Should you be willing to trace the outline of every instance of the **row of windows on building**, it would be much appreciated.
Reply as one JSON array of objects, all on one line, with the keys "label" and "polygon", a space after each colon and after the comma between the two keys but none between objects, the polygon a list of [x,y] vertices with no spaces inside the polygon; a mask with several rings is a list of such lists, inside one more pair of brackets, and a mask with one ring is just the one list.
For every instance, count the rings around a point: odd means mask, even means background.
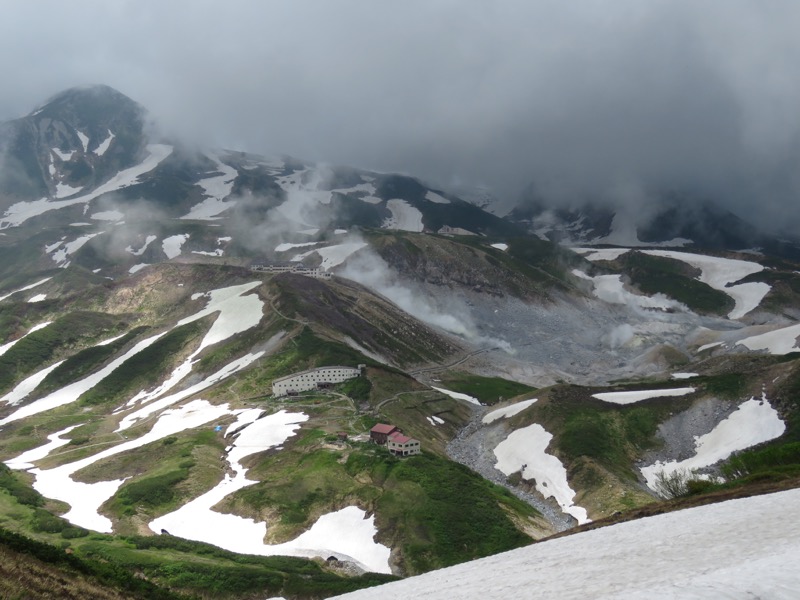
[{"label": "row of windows on building", "polygon": [[360,376],[365,365],[360,365],[356,368],[346,367],[325,367],[301,372],[274,380],[273,385],[273,396],[279,396],[288,395],[343,382],[349,379]]}]

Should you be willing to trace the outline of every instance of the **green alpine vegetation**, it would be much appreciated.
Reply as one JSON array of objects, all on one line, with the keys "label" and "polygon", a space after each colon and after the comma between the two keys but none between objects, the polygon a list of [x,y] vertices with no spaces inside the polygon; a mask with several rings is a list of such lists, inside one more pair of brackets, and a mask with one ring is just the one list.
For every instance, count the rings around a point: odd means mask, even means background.
[{"label": "green alpine vegetation", "polygon": [[476,375],[464,372],[452,372],[442,376],[442,386],[453,391],[467,394],[476,398],[483,404],[491,405],[524,394],[535,391],[535,388],[524,384],[499,377],[491,377]]},{"label": "green alpine vegetation", "polygon": [[734,301],[729,295],[695,279],[701,272],[682,261],[669,258],[649,255],[641,252],[631,251],[622,255],[614,261],[630,279],[631,283],[643,293],[648,295],[663,294],[687,306],[696,313],[703,314],[726,315],[734,308]]},{"label": "green alpine vegetation", "polygon": [[401,549],[403,571],[410,575],[488,555],[530,543],[531,538],[518,529],[509,515],[533,521],[540,516],[534,509],[505,490],[485,480],[465,467],[428,452],[404,459],[395,458],[383,447],[355,442],[339,445],[332,442],[325,443],[319,436],[306,434],[306,439],[265,458],[253,472],[261,482],[238,492],[225,503],[247,514],[276,515],[277,519],[269,534],[275,543],[292,538],[309,526],[327,507],[356,504],[375,514],[379,531],[378,541]]}]

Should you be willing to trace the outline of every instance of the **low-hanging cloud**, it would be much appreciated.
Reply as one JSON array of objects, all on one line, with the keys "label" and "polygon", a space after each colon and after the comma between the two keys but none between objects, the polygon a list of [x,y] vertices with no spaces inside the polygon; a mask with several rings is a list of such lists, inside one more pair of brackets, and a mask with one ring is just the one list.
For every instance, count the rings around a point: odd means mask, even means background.
[{"label": "low-hanging cloud", "polygon": [[97,223],[107,222],[104,233],[93,240],[92,245],[104,256],[116,261],[131,260],[131,251],[127,248],[142,248],[148,236],[159,234],[160,224],[168,219],[163,210],[153,203],[143,199],[125,200],[112,192],[96,200],[88,207],[87,216]]},{"label": "low-hanging cloud", "polygon": [[[270,195],[258,194],[236,196],[228,199],[235,207],[228,213],[227,230],[241,245],[253,251],[270,255],[278,245],[284,242],[296,242],[301,235],[304,241],[315,239],[314,234],[310,233],[315,230],[325,230],[335,217],[335,212],[331,210],[329,205],[320,201],[321,196],[329,194],[326,190],[333,174],[329,166],[322,164],[310,166],[301,172],[295,173],[291,180],[296,182],[283,192],[276,192]],[[297,234],[304,230],[309,233]]]},{"label": "low-hanging cloud", "polygon": [[792,0],[770,2],[673,0],[599,2],[416,0],[401,3],[311,0],[287,3],[244,1],[223,6],[210,0],[113,2],[87,0],[78,4],[15,3],[5,7],[0,30],[0,61],[7,84],[0,102],[0,119],[20,116],[51,94],[75,84],[109,83],[148,107],[166,129],[206,144],[412,174],[443,184],[485,184],[510,203],[531,180],[549,197],[569,202],[586,194],[620,202],[639,202],[616,193],[630,185],[648,190],[689,189],[703,193],[764,224],[800,224],[800,110],[800,37],[796,34],[800,5]]},{"label": "low-hanging cloud", "polygon": [[633,340],[635,333],[633,327],[629,324],[625,323],[615,327],[605,336],[604,340],[609,347],[613,349],[616,349],[624,346]]},{"label": "low-hanging cloud", "polygon": [[404,311],[423,322],[435,326],[478,345],[498,348],[510,353],[514,352],[507,342],[480,334],[465,304],[448,294],[444,300],[446,307],[440,305],[442,300],[441,296],[433,297],[412,282],[404,281],[382,258],[369,248],[364,248],[348,260],[345,266],[338,274],[361,284],[387,298]]}]

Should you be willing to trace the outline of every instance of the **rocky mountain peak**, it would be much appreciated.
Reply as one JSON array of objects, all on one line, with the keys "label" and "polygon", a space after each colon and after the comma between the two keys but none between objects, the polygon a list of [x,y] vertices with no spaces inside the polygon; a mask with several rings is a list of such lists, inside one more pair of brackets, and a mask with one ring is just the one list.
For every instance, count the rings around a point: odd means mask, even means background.
[{"label": "rocky mountain peak", "polygon": [[58,119],[75,127],[91,129],[118,123],[141,120],[146,112],[142,106],[130,98],[115,89],[105,85],[91,85],[71,88],[58,93],[52,97],[41,107],[32,113],[31,117]]},{"label": "rocky mountain peak", "polygon": [[144,127],[146,111],[142,106],[113,88],[103,85],[70,88],[57,94],[28,116],[0,125],[0,146],[2,162],[0,166],[0,198],[6,198],[8,204],[20,199],[40,197],[63,198],[97,185],[122,168],[135,164],[147,142]]}]

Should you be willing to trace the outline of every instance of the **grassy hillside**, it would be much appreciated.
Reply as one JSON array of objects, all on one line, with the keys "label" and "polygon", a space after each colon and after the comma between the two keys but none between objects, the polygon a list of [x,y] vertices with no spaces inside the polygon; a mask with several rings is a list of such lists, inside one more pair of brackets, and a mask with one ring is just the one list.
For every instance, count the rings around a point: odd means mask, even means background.
[{"label": "grassy hillside", "polygon": [[46,598],[74,600],[89,598],[101,600],[180,600],[188,597],[135,576],[133,572],[112,563],[76,556],[71,549],[69,554],[63,548],[33,540],[0,527],[0,597],[8,599],[31,600]]},{"label": "grassy hillside", "polygon": [[266,457],[252,472],[261,482],[240,491],[226,501],[226,505],[246,514],[274,515],[268,536],[277,543],[293,538],[331,508],[356,504],[375,514],[379,532],[377,540],[396,549],[395,561],[405,574],[414,574],[495,553],[530,543],[532,539],[517,529],[509,513],[534,520],[536,511],[501,488],[484,480],[470,470],[430,453],[404,459],[393,457],[385,448],[362,442],[338,443],[318,430],[310,430],[282,451]]},{"label": "grassy hillside", "polygon": [[750,485],[763,482],[780,482],[797,480],[800,476],[800,355],[796,353],[772,360],[777,363],[770,371],[774,374],[773,385],[767,392],[771,401],[777,408],[786,424],[786,432],[780,438],[741,452],[737,453],[724,463],[721,470],[727,481],[719,485],[699,485],[688,491],[697,493]]},{"label": "grassy hillside", "polygon": [[285,316],[300,322],[315,323],[318,330],[327,331],[329,337],[340,339],[346,337],[357,340],[358,344],[398,365],[407,365],[439,360],[460,351],[457,345],[429,327],[412,318],[384,299],[370,292],[361,286],[344,279],[336,279],[328,282],[291,274],[283,274],[274,277],[270,284],[277,294],[272,304]]},{"label": "grassy hillside", "polygon": [[442,386],[453,391],[470,395],[476,398],[483,404],[491,405],[536,390],[532,387],[518,382],[498,377],[486,377],[463,372],[452,372],[441,376],[441,382]]},{"label": "grassy hillside", "polygon": [[68,352],[75,347],[84,347],[124,330],[127,322],[119,317],[102,313],[83,311],[77,311],[63,315],[44,328],[25,336],[0,357],[0,390],[8,389],[12,383],[55,360],[69,356]]},{"label": "grassy hillside", "polygon": [[[258,279],[263,283],[253,289],[263,303],[262,322],[202,351],[189,374],[173,391],[191,387],[247,354],[262,353],[252,365],[192,397],[238,409],[303,411],[309,418],[282,446],[247,457],[248,478],[258,482],[224,499],[216,509],[269,523],[268,543],[294,539],[327,513],[355,505],[375,518],[377,541],[393,548],[391,562],[397,573],[416,574],[531,543],[530,532],[548,529],[541,514],[503,489],[447,458],[446,445],[473,419],[473,407],[432,390],[403,371],[414,366],[452,364],[469,350],[404,313],[387,300],[342,277],[322,281],[291,274],[261,275],[236,266],[173,263],[148,267],[134,276],[96,282],[82,270],[83,294],[54,278],[53,289],[64,291],[42,303],[7,302],[0,305],[0,330],[10,339],[49,319],[53,324],[22,339],[1,358],[0,388],[7,390],[24,377],[58,360],[64,360],[26,401],[31,401],[98,371],[146,337],[166,331],[162,338],[126,362],[76,402],[5,425],[0,440],[0,461],[45,443],[51,434],[74,424],[67,443],[36,463],[42,470],[68,464],[149,432],[157,414],[120,433],[116,431],[126,401],[141,390],[154,390],[196,349],[217,315],[176,327],[178,321],[203,309],[206,299],[198,294]],[[95,585],[97,564],[120,574],[111,586],[124,586],[128,576],[202,598],[322,597],[391,579],[385,576],[352,577],[321,561],[241,556],[203,544],[151,533],[148,524],[216,486],[228,471],[224,430],[236,418],[230,414],[199,427],[175,433],[131,451],[112,456],[74,473],[74,480],[85,483],[125,479],[116,494],[100,508],[114,525],[115,536],[95,534],[62,519],[68,506],[42,497],[31,488],[32,475],[0,469],[0,527],[48,545],[93,567],[57,564],[56,571],[35,575],[45,582],[65,569],[72,586]],[[691,383],[699,388],[695,395],[618,406],[590,398],[597,389],[564,384],[539,390],[512,381],[469,373],[467,363],[439,375],[443,387],[472,395],[486,405],[535,394],[540,401],[497,427],[542,424],[554,437],[549,450],[564,462],[578,504],[601,516],[655,502],[638,479],[637,461],[659,447],[658,425],[702,398],[712,397],[732,405],[766,388],[790,427],[782,439],[737,455],[722,468],[737,485],[797,477],[800,463],[800,368],[795,357],[775,358],[728,355],[691,365],[704,373]],[[536,239],[507,238],[508,250],[490,247],[490,238],[368,232],[367,236],[385,261],[403,275],[466,294],[512,295],[529,302],[545,303],[575,292],[569,270],[586,262],[573,253]],[[630,252],[629,263],[615,265],[645,292],[682,294],[697,312],[727,311],[716,296],[695,285],[694,272],[684,264]],[[270,396],[273,379],[311,367],[366,364],[363,376],[324,391],[314,390],[289,399]],[[380,421],[394,424],[422,442],[423,455],[401,460],[367,441],[369,428]],[[621,381],[615,389],[639,389],[665,385],[664,381]],[[87,596],[103,597],[104,591],[79,591]],[[138,597],[139,588],[125,588],[130,597]],[[85,260],[97,249],[87,244]],[[98,341],[123,336],[101,347]]]},{"label": "grassy hillside", "polygon": [[[538,402],[523,413],[508,421],[516,429],[536,421],[555,436],[548,450],[560,458],[567,468],[570,484],[577,492],[576,503],[590,508],[595,515],[606,516],[619,511],[631,510],[656,501],[639,481],[639,466],[646,453],[660,449],[664,441],[657,435],[660,424],[705,399],[714,399],[733,408],[751,397],[760,397],[762,390],[788,426],[786,432],[777,439],[737,453],[718,467],[725,481],[717,484],[698,481],[684,488],[683,494],[705,494],[770,481],[778,483],[798,478],[800,473],[800,405],[796,399],[800,390],[800,360],[795,356],[780,357],[743,355],[735,358],[721,357],[703,362],[707,374],[693,378],[690,383],[697,391],[686,396],[652,399],[627,405],[607,403],[590,397],[597,389],[578,386],[560,385],[537,392]],[[675,382],[654,381],[619,384],[617,390],[675,387]]]},{"label": "grassy hillside", "polygon": [[[285,557],[260,557],[239,555],[204,544],[166,536],[107,536],[96,534],[65,540],[47,532],[40,532],[35,539],[0,525],[0,596],[11,599],[70,598],[173,600],[190,599],[229,599],[280,596],[291,598],[322,598],[394,580],[390,575],[368,574],[353,577],[328,569],[319,561]],[[0,490],[0,506],[6,507],[7,501]]]}]

